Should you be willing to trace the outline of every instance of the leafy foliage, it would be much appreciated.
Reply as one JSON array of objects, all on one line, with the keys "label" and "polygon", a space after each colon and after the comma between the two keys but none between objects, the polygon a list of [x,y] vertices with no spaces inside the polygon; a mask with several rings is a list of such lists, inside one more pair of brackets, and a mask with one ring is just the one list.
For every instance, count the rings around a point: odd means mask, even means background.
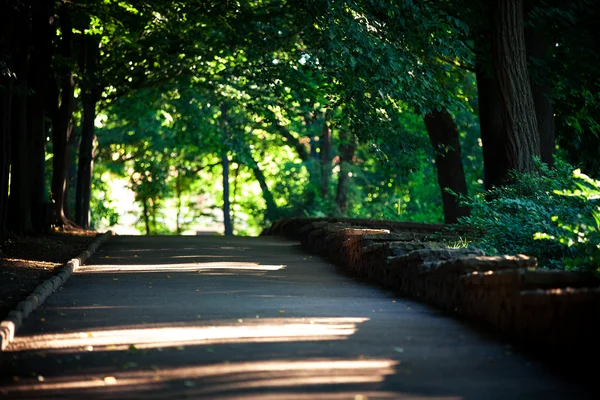
[{"label": "leafy foliage", "polygon": [[569,248],[573,255],[564,259],[566,268],[572,268],[583,269],[600,272],[600,207],[597,202],[600,198],[600,181],[592,179],[577,169],[573,173],[576,189],[556,191],[554,193],[560,196],[572,197],[585,200],[587,206],[585,210],[586,214],[578,215],[579,220],[573,223],[565,223],[556,215],[552,216],[552,222],[563,231],[557,234],[551,234],[538,232],[534,235],[534,239],[544,239],[559,243]]},{"label": "leafy foliage", "polygon": [[571,174],[573,168],[567,163],[557,160],[555,169],[549,170],[539,162],[540,173],[512,173],[513,184],[492,190],[465,200],[472,208],[472,216],[462,219],[461,224],[476,228],[480,234],[479,239],[471,244],[481,248],[489,254],[525,254],[537,257],[540,266],[565,268],[565,257],[576,257],[577,250],[559,241],[554,242],[535,240],[534,235],[538,232],[545,232],[548,236],[559,238],[565,235],[564,229],[552,223],[553,219],[563,221],[566,226],[578,225],[583,215],[590,215],[593,206],[579,196],[564,196],[560,194],[562,190],[576,190],[576,185]]}]

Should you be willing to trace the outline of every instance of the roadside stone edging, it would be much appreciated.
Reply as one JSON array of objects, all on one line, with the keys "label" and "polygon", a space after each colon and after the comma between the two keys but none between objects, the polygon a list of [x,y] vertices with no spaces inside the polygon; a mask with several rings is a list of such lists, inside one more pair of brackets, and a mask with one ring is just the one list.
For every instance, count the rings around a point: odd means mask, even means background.
[{"label": "roadside stone edging", "polygon": [[43,304],[47,297],[56,290],[60,288],[71,276],[76,271],[78,267],[82,265],[97,251],[98,247],[113,235],[112,231],[108,230],[93,240],[87,248],[76,257],[69,260],[59,272],[41,284],[24,300],[17,304],[16,308],[8,313],[7,317],[0,323],[0,351],[4,351],[5,349],[14,338],[16,332],[26,318],[36,309]]},{"label": "roadside stone edging", "polygon": [[325,218],[288,218],[277,221],[260,235],[279,235],[299,240],[308,251],[325,257],[359,277],[370,280],[399,294],[420,300],[469,319],[484,322],[513,341],[552,357],[577,361],[600,356],[600,347],[596,344],[600,336],[600,281],[592,275],[577,272],[537,270],[537,259],[523,255],[507,256],[487,256],[479,249],[454,249],[445,247],[441,240],[452,237],[452,233],[440,232],[445,226],[395,222]]}]

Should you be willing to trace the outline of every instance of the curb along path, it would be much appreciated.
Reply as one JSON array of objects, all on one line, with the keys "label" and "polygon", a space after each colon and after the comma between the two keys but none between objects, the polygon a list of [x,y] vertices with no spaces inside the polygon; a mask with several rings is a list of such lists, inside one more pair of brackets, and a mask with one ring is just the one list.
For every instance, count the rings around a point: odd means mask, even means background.
[{"label": "curb along path", "polygon": [[14,338],[15,333],[22,324],[25,319],[36,309],[43,304],[47,297],[62,286],[71,276],[78,267],[82,265],[95,253],[99,246],[107,240],[114,234],[109,229],[108,231],[96,237],[88,247],[88,248],[74,258],[70,259],[58,273],[41,284],[24,300],[19,303],[14,310],[10,311],[5,320],[0,322],[0,351],[6,350],[6,348]]}]

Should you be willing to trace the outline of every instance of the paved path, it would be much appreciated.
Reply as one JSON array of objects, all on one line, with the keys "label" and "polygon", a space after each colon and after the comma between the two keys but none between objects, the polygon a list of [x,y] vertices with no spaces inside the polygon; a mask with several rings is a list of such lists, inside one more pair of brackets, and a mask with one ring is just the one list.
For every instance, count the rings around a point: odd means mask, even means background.
[{"label": "paved path", "polygon": [[296,243],[277,238],[170,237],[122,237],[112,238],[90,261],[25,322],[8,351],[0,355],[0,398],[72,398],[83,399],[124,398],[164,399],[191,398],[222,399],[476,399],[587,399],[582,390],[556,376],[542,366],[514,352],[510,347],[482,336],[461,323],[418,303],[396,298],[392,294],[347,277],[331,264],[303,252]]}]

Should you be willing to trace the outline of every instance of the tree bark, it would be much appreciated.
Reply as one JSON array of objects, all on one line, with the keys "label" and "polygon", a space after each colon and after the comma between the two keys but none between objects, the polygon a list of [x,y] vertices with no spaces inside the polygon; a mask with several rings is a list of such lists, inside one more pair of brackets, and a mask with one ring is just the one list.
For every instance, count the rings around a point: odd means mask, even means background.
[{"label": "tree bark", "polygon": [[222,158],[223,182],[223,204],[224,226],[224,232],[227,237],[233,235],[232,223],[231,219],[230,206],[230,200],[229,196],[230,192],[229,181],[229,161],[228,156],[226,151],[223,151]]},{"label": "tree bark", "polygon": [[459,200],[453,195],[446,191],[447,188],[460,195],[467,196],[468,192],[464,171],[462,163],[458,129],[451,115],[446,111],[432,111],[424,117],[425,125],[432,145],[435,152],[435,158],[437,170],[438,180],[442,195],[445,223],[454,223],[458,222],[459,218],[470,215],[470,211],[468,207],[459,204]]},{"label": "tree bark", "polygon": [[348,190],[350,186],[350,174],[356,147],[356,141],[352,134],[344,130],[340,131],[339,140],[340,140],[339,149],[340,167],[337,186],[336,197],[336,201],[337,213],[341,216],[345,215],[348,207]]},{"label": "tree bark", "polygon": [[11,154],[12,152],[10,175],[9,228],[16,233],[23,233],[32,231],[30,199],[30,177],[27,119],[27,102],[29,57],[30,31],[30,15],[28,7],[22,7],[16,16],[19,41],[14,53],[12,54],[16,83],[11,106]]},{"label": "tree bark", "polygon": [[85,229],[89,229],[90,202],[91,192],[91,184],[93,173],[93,145],[95,137],[95,129],[96,107],[99,97],[99,91],[97,88],[97,66],[99,54],[98,42],[90,35],[86,35],[82,38],[82,42],[80,65],[84,75],[82,85],[82,93],[83,117],[81,125],[81,140],[79,150],[75,203],[76,212],[75,220],[78,225]]},{"label": "tree bark", "polygon": [[525,172],[530,172],[536,169],[533,157],[541,157],[541,152],[534,103],[529,80],[524,34],[523,13],[523,0],[496,0],[492,9],[493,22],[492,39],[492,54],[499,87],[502,113],[507,142],[507,160],[509,169]]},{"label": "tree bark", "polygon": [[65,64],[59,67],[57,74],[60,91],[60,104],[53,119],[53,154],[52,199],[54,203],[54,217],[56,225],[62,227],[67,221],[64,208],[68,162],[68,142],[73,130],[72,117],[74,106],[74,82],[71,65],[66,65],[71,62],[73,41],[72,28],[69,12],[70,3],[64,3],[60,6],[59,15],[62,35],[60,52]]},{"label": "tree bark", "polygon": [[[531,83],[531,88],[535,109],[540,144],[541,160],[552,168],[554,164],[555,138],[555,131],[554,108],[551,90],[550,79],[545,63],[547,59],[551,42],[549,37],[537,28],[529,26],[525,30],[525,38],[527,54],[529,61],[528,66],[530,74]],[[527,9],[532,9],[535,2],[527,1]]]},{"label": "tree bark", "polygon": [[500,95],[493,64],[490,57],[490,32],[480,32],[475,41],[476,51],[476,72],[478,95],[478,107],[483,158],[484,176],[484,187],[486,191],[504,185],[509,170],[507,157],[506,142],[506,135],[501,110]]},{"label": "tree bark", "polygon": [[47,221],[44,204],[47,200],[45,177],[45,157],[47,128],[46,123],[47,114],[46,105],[47,94],[46,89],[46,83],[49,79],[54,33],[53,21],[51,17],[53,10],[53,2],[41,1],[35,1],[32,10],[32,37],[33,41],[29,75],[29,86],[33,93],[29,96],[28,107],[28,143],[30,166],[30,177],[32,222],[34,230],[40,232],[48,230],[50,221]]},{"label": "tree bark", "polygon": [[321,172],[320,193],[322,198],[324,199],[327,197],[329,189],[329,184],[331,173],[330,151],[331,145],[331,131],[326,121],[324,119],[322,131],[320,139],[320,161]]},{"label": "tree bark", "polygon": [[142,202],[143,212],[143,217],[146,233],[147,236],[151,235],[150,220],[148,206],[148,200],[144,198]]},{"label": "tree bark", "polygon": [[[11,161],[11,105],[13,94],[14,78],[7,74],[0,74],[0,241],[4,238],[8,230],[8,224],[7,220],[8,214],[10,165]],[[9,71],[13,71],[13,64],[11,55],[14,51],[14,46],[16,42],[13,37],[15,31],[16,13],[15,5],[2,2],[0,6],[4,20],[0,27],[0,41],[6,44],[5,50],[6,54],[0,54],[6,63],[6,67]]]}]

